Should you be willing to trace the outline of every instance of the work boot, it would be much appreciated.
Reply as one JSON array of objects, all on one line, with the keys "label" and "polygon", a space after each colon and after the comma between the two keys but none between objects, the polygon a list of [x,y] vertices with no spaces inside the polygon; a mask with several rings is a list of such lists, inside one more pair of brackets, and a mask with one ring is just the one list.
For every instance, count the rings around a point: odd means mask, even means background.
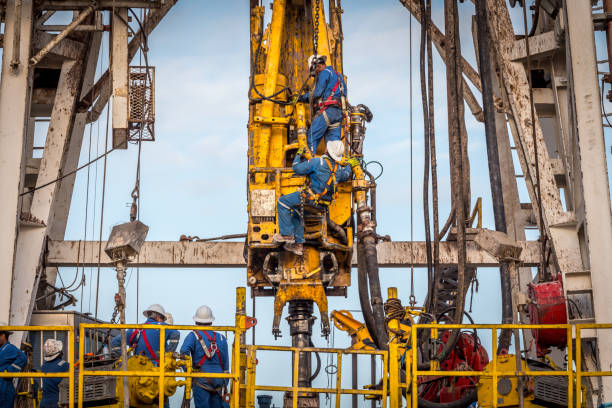
[{"label": "work boot", "polygon": [[295,254],[299,256],[303,256],[303,244],[301,243],[288,243],[284,245],[285,250],[286,250]]},{"label": "work boot", "polygon": [[288,236],[280,234],[276,233],[278,234],[274,234],[272,238],[273,242],[279,243],[283,243],[292,244],[295,242],[294,236]]}]

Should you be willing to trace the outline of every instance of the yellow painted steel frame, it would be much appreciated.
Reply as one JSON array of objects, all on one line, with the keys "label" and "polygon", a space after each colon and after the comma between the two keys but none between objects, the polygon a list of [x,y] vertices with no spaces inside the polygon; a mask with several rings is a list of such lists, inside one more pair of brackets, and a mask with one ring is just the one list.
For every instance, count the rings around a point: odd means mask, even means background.
[{"label": "yellow painted steel frame", "polygon": [[[405,383],[400,383],[401,374],[397,359],[407,349],[403,344],[391,341],[389,353],[390,369],[389,375],[390,385],[391,408],[399,407],[401,402],[394,395],[401,395],[402,390],[410,388],[414,390],[418,389],[418,376],[477,377],[492,377],[492,384],[496,384],[499,377],[563,376],[568,378],[568,408],[582,406],[584,396],[578,392],[574,393],[575,388],[580,389],[582,377],[591,377],[612,376],[612,371],[583,371],[581,365],[581,330],[591,330],[612,329],[612,324],[582,324],[572,325],[568,324],[550,325],[515,324],[417,324],[412,327],[411,338],[411,345],[408,351],[410,358],[406,358],[406,378],[411,379]],[[474,330],[491,330],[492,350],[492,355],[497,356],[497,332],[502,329],[518,329],[522,330],[539,329],[566,329],[567,342],[568,366],[566,370],[555,370],[539,371],[525,370],[499,371],[497,367],[497,359],[493,358],[485,371],[441,371],[437,369],[433,369],[422,371],[417,369],[417,365],[410,362],[417,361],[417,345],[418,331],[423,329],[438,330],[459,329]],[[496,408],[498,404],[498,393],[497,386],[491,386],[492,398],[492,407]],[[412,392],[412,406],[417,407],[418,394]],[[574,355],[572,335],[574,335],[576,349]],[[573,363],[575,357],[575,368]]]},{"label": "yellow painted steel frame", "polygon": [[[336,395],[335,408],[341,407],[341,395],[350,395],[379,396],[382,400],[382,407],[386,408],[388,391],[388,352],[376,350],[359,350],[328,348],[300,348],[276,346],[246,345],[247,355],[247,377],[246,384],[242,385],[246,392],[247,407],[254,407],[255,395],[255,390],[268,391],[293,392],[292,400],[293,408],[297,408],[299,393],[327,393]],[[342,355],[368,355],[379,356],[382,361],[383,367],[382,390],[377,390],[342,388]],[[298,387],[299,354],[304,352],[316,352],[337,355],[336,388]],[[257,350],[267,351],[292,352],[292,371],[293,375],[292,386],[288,387],[269,385],[256,385]]]},{"label": "yellow painted steel frame", "polygon": [[62,373],[23,372],[18,373],[6,372],[0,372],[0,378],[68,378],[69,384],[69,394],[72,396],[69,400],[69,408],[74,408],[74,380],[75,376],[74,357],[74,328],[71,326],[0,326],[0,331],[47,331],[53,331],[68,332],[68,360],[69,368],[68,372]]},{"label": "yellow painted steel frame", "polygon": [[[230,408],[239,408],[240,394],[240,369],[241,334],[246,331],[246,319],[244,315],[236,314],[235,326],[211,326],[181,325],[109,324],[81,324],[79,336],[79,361],[84,361],[85,339],[85,330],[90,329],[154,329],[160,331],[160,356],[159,367],[165,367],[165,334],[167,329],[186,330],[219,331],[234,332],[234,342],[232,348],[232,360],[230,373],[217,373],[185,372],[166,372],[162,369],[157,371],[106,371],[94,370],[88,371],[81,369],[78,374],[78,407],[81,408],[83,404],[83,389],[85,376],[139,377],[158,377],[159,395],[164,395],[165,377],[179,377],[188,379],[199,378],[228,378],[231,383],[231,391]],[[245,288],[236,288],[236,302],[238,306],[244,304]],[[74,390],[70,394],[70,408],[73,407]],[[164,398],[159,398],[159,408],[164,408]],[[74,371],[72,367],[72,374],[74,377]]]},{"label": "yellow painted steel frame", "polygon": [[[263,25],[264,7],[252,7],[250,22],[252,71],[248,128],[249,140],[248,198],[247,277],[248,286],[256,288],[281,287],[276,293],[275,312],[275,321],[280,319],[284,302],[297,299],[313,299],[317,304],[322,314],[327,315],[324,285],[340,289],[351,286],[351,263],[354,234],[350,221],[354,208],[355,190],[365,198],[365,189],[370,185],[362,179],[358,189],[349,181],[338,185],[336,195],[327,210],[329,219],[342,227],[346,235],[346,242],[328,233],[325,213],[317,213],[305,225],[305,239],[311,241],[316,240],[320,245],[305,245],[303,257],[286,251],[272,240],[273,235],[279,232],[277,201],[283,195],[303,190],[307,178],[293,174],[290,161],[292,152],[307,145],[306,138],[311,113],[306,104],[282,105],[274,101],[287,101],[285,89],[289,88],[296,93],[309,72],[306,62],[308,55],[312,53],[312,37],[314,33],[314,21],[319,20],[317,54],[326,56],[328,63],[340,71],[341,59],[335,46],[336,39],[330,35],[322,0],[311,1],[311,16],[304,16],[304,5],[284,0],[273,0],[271,21],[265,31]],[[279,252],[277,269],[282,271],[280,281],[269,282],[265,274],[264,261],[268,255]],[[323,251],[334,254],[336,264],[333,279],[329,282],[322,283]],[[351,141],[346,126],[342,129],[347,154],[350,154]],[[297,140],[289,140],[290,135],[297,136]],[[305,158],[312,157],[307,148]],[[312,285],[320,287],[315,291]],[[306,83],[312,83],[311,77]],[[288,284],[291,288],[283,289]]]}]

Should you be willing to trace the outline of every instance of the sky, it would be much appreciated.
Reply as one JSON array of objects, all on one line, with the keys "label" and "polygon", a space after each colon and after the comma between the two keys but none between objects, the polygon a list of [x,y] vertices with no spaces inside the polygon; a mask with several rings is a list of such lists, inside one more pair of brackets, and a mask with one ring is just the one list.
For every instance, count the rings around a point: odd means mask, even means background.
[{"label": "sky", "polygon": [[[156,67],[156,141],[142,144],[142,162],[140,219],[150,227],[147,240],[175,241],[182,234],[208,237],[245,232],[247,224],[245,184],[247,140],[249,57],[249,26],[248,3],[243,0],[211,2],[180,0],[149,38],[149,63]],[[391,236],[394,241],[424,240],[422,200],[423,154],[423,125],[418,62],[420,26],[397,0],[347,0],[343,1],[344,63],[351,104],[368,104],[375,118],[368,126],[365,144],[365,160],[381,162],[385,169],[378,180],[377,199],[378,233]],[[131,269],[127,279],[127,323],[143,322],[142,309],[150,304],[159,303],[172,313],[177,324],[190,324],[195,309],[204,303],[212,307],[218,325],[233,325],[235,287],[246,286],[246,272],[242,269]],[[102,202],[103,160],[78,173],[65,240],[98,240]],[[137,147],[132,144],[128,150],[114,152],[108,156],[104,204],[104,222],[100,231],[105,241],[114,225],[129,221],[130,194],[135,182]],[[434,90],[441,224],[450,210],[445,66],[434,49]],[[484,227],[494,229],[483,128],[465,108],[471,171],[472,203],[483,197]],[[479,290],[466,300],[477,323],[498,323],[501,316],[498,270],[484,267],[478,271]],[[282,338],[275,341],[271,334],[272,298],[257,299],[256,343],[261,344],[290,345],[287,322],[281,321]],[[96,314],[96,269],[61,268],[61,278],[67,285],[84,272],[86,281],[75,310]],[[290,385],[290,357],[284,354],[283,359],[259,357],[257,384]],[[85,131],[81,164],[104,152],[106,131],[106,112]],[[107,320],[112,314],[117,286],[114,270],[103,268],[99,276],[98,317]],[[391,286],[398,287],[400,298],[406,303],[411,292],[409,268],[380,269],[383,294]],[[462,54],[476,67],[471,31],[472,2],[460,3]],[[329,308],[353,310],[356,318],[361,319],[355,277],[347,298],[329,298]],[[335,330],[328,342],[320,336],[319,318],[312,329],[315,346],[349,347],[351,341],[346,333]],[[416,269],[414,293],[419,304],[425,299],[426,277],[423,269]],[[433,0],[433,20],[443,32],[442,0]],[[367,360],[360,360],[360,386],[368,382],[369,368]],[[100,63],[104,70],[108,63],[108,42],[105,36]],[[523,32],[519,8],[511,11],[518,33]],[[314,385],[326,386],[329,376],[321,373]],[[44,143],[44,124],[37,129],[38,145]],[[522,202],[529,201],[524,186],[519,185]],[[610,138],[606,139],[606,153],[610,162]],[[343,386],[349,387],[349,372],[345,374]],[[490,344],[487,334],[482,342]],[[377,174],[377,166],[368,168]],[[278,394],[274,401],[281,404]]]}]

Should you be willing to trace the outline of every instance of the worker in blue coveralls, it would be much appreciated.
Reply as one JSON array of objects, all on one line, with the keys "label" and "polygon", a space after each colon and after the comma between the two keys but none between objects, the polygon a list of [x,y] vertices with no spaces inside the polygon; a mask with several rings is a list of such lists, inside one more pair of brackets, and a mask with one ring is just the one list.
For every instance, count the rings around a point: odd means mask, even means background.
[{"label": "worker in blue coveralls", "polygon": [[[9,336],[13,333],[5,330],[0,332],[0,372],[21,372],[25,367],[27,360],[26,354],[20,350],[9,342]],[[13,378],[8,377],[0,378],[0,408],[13,408],[13,406],[15,395],[15,390],[13,384]],[[3,322],[0,322],[0,326],[6,326],[7,324]]]},{"label": "worker in blue coveralls", "polygon": [[[314,116],[311,122],[311,126],[307,134],[307,145],[311,152],[315,155],[321,139],[325,138],[325,142],[341,139],[341,130],[343,99],[347,97],[347,88],[343,76],[332,68],[332,66],[326,66],[326,56],[316,55],[311,55],[308,60],[308,64],[311,70],[316,76],[316,83],[315,88],[312,94],[312,105]],[[311,99],[310,91],[296,98],[300,102],[306,102]]]},{"label": "worker in blue coveralls", "polygon": [[[229,369],[229,357],[227,340],[223,334],[212,331],[200,330],[195,330],[188,334],[180,349],[181,356],[190,355],[194,369],[208,373],[227,373]],[[196,408],[222,408],[229,407],[226,401],[228,379],[210,378],[198,378],[194,382],[193,390]],[[214,316],[210,307],[203,305],[197,309],[193,318],[196,325],[201,326],[211,326],[214,320]]]},{"label": "worker in blue coveralls", "polygon": [[[45,373],[61,373],[69,371],[69,364],[62,359],[63,355],[63,342],[55,339],[47,339],[43,346],[43,356],[44,362],[40,370]],[[42,378],[42,399],[40,403],[40,408],[58,408],[59,398],[59,385],[63,378]]]},{"label": "worker in blue coveralls", "polygon": [[339,139],[326,142],[326,154],[320,157],[316,157],[309,160],[302,161],[303,148],[299,149],[293,162],[293,172],[298,175],[307,175],[309,185],[301,191],[297,191],[280,197],[277,204],[278,215],[279,233],[273,236],[273,241],[284,244],[285,249],[299,255],[303,255],[304,231],[300,208],[303,202],[317,206],[329,206],[334,196],[336,184],[347,180],[351,177],[353,167],[360,163],[356,158],[347,159],[348,165],[340,166],[344,153],[344,144]]},{"label": "worker in blue coveralls", "polygon": [[[135,349],[135,355],[143,355],[149,358],[155,366],[159,366],[160,340],[160,331],[156,329],[129,329],[126,334],[127,346]],[[143,324],[162,325],[167,325],[166,322],[168,315],[162,306],[158,304],[153,304],[143,311],[143,315],[148,319]],[[166,343],[165,348],[165,352],[173,352],[177,349],[180,337],[180,333],[176,330],[168,329],[165,332]],[[118,335],[112,339],[111,344],[112,355],[116,357],[121,355],[121,336]]]}]

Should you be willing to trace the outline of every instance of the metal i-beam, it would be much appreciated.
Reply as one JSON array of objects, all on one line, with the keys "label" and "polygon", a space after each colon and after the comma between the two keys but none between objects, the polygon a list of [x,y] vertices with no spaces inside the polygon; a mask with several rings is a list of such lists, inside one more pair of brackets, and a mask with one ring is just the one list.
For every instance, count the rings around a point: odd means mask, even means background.
[{"label": "metal i-beam", "polygon": [[[7,0],[4,33],[4,45],[2,59],[2,72],[0,86],[0,188],[2,195],[0,202],[0,320],[9,322],[10,311],[12,274],[16,248],[18,226],[20,214],[20,196],[25,166],[24,154],[27,122],[29,115],[29,102],[31,90],[31,78],[28,66],[32,28],[32,0]],[[14,56],[20,64],[14,69],[10,66]]]},{"label": "metal i-beam", "polygon": [[52,216],[59,185],[55,183],[41,187],[61,176],[61,171],[66,159],[66,152],[69,151],[70,138],[74,121],[74,109],[82,82],[83,68],[83,60],[67,60],[63,62],[43,153],[36,185],[38,189],[33,192],[30,214],[41,222],[37,225],[22,225],[19,231],[17,242],[17,248],[13,270],[10,323],[16,325],[22,325],[27,324],[34,304],[34,299],[42,267],[42,260],[47,232],[46,226],[53,223]]},{"label": "metal i-beam", "polygon": [[[609,277],[612,263],[612,225],[610,195],[601,112],[600,97],[601,93],[598,81],[595,40],[592,16],[591,2],[570,0],[564,2],[568,33],[568,56],[571,85],[575,107],[575,121],[580,159],[580,167],[583,196],[584,215],[588,262],[593,291],[593,304],[597,323],[612,321],[612,313],[608,296],[612,289],[612,283]],[[598,334],[599,364],[602,370],[609,370],[612,366],[612,332],[602,329]],[[603,377],[603,392],[600,396],[601,401],[608,401],[612,396],[612,379]]]},{"label": "metal i-beam", "polygon": [[119,147],[127,150],[128,128],[128,8],[116,9],[112,17],[111,40],[111,46],[112,52],[111,56],[112,88],[112,122],[113,148]]},{"label": "metal i-beam", "polygon": [[[205,268],[241,268],[246,265],[243,256],[244,242],[191,242],[151,241],[144,243],[138,258],[129,264],[132,267]],[[45,261],[46,266],[65,267],[92,267],[98,265],[98,247],[100,243],[96,241],[52,241],[48,241],[48,250]],[[379,267],[408,267],[412,264],[416,267],[426,267],[426,251],[424,242],[384,242],[377,245]],[[491,267],[500,265],[498,260],[473,242],[467,242],[467,265],[478,267]],[[537,242],[524,241],[519,243],[523,249],[519,261],[525,266],[535,266],[539,262]],[[457,263],[456,242],[440,242],[440,265],[453,265]],[[113,263],[102,250],[101,267],[112,267]],[[352,264],[356,266],[356,253]],[[106,242],[102,242],[102,248],[106,247]]]},{"label": "metal i-beam", "polygon": [[[55,204],[52,208],[53,213],[50,218],[52,222],[48,226],[48,230],[47,234],[50,239],[60,240],[64,238],[69,213],[71,205],[76,173],[66,177],[59,182],[59,188],[56,194],[55,200]],[[87,116],[87,112],[82,112],[76,114],[70,139],[70,143],[61,174],[66,174],[75,169],[78,165],[80,155],[81,151]],[[101,32],[96,32],[92,34],[87,48],[88,52],[85,62],[86,63],[81,97],[92,87],[96,69],[102,36]],[[52,285],[56,284],[57,268],[46,268],[46,281]]]},{"label": "metal i-beam", "polygon": [[[511,124],[517,127],[513,134],[534,213],[538,212],[538,202],[535,190],[535,161],[529,91],[529,85],[524,64],[512,61],[512,52],[514,48],[514,29],[504,0],[487,0],[489,11],[489,22],[490,32],[497,46],[498,66],[504,92],[514,119]],[[537,113],[534,118],[535,124],[535,136],[538,152],[539,174],[544,226],[551,239],[558,265],[566,280],[566,288],[571,286],[574,274],[583,271],[577,234],[575,230],[575,220],[572,214],[564,211],[554,177],[551,161],[544,140]]]}]

